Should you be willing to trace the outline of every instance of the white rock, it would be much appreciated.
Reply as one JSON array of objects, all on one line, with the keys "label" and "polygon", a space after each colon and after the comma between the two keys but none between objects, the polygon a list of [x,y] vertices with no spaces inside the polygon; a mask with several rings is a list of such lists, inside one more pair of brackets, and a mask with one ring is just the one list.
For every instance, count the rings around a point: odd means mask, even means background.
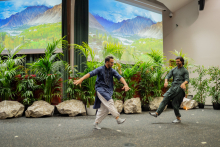
[{"label": "white rock", "polygon": [[85,106],[82,101],[77,100],[73,99],[72,100],[68,100],[61,103],[60,103],[56,106],[58,111],[62,114],[68,114],[70,116],[75,116],[79,114],[86,115],[86,111]]},{"label": "white rock", "polygon": [[140,98],[133,98],[126,100],[124,103],[124,112],[128,114],[129,113],[142,113],[141,104]]},{"label": "white rock", "polygon": [[22,115],[24,111],[24,105],[16,101],[10,101],[7,100],[0,102],[0,119],[12,118],[13,117],[18,117],[22,116]]},{"label": "white rock", "polygon": [[189,98],[184,98],[182,103],[181,104],[180,108],[186,109],[187,110],[195,108],[199,105],[198,104],[195,100],[187,99]]},{"label": "white rock", "polygon": [[124,105],[123,106],[123,101],[121,100],[116,100],[114,103],[114,105],[118,112],[121,113],[123,109]]},{"label": "white rock", "polygon": [[54,112],[54,106],[49,104],[48,102],[40,100],[41,101],[36,101],[29,107],[28,108],[25,112],[26,117],[36,117],[34,118],[45,116],[52,116]]}]

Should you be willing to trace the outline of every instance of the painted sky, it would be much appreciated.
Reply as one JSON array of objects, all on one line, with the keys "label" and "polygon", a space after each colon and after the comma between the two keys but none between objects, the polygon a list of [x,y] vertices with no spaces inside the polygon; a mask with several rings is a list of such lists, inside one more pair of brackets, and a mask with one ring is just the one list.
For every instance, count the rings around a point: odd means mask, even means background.
[{"label": "painted sky", "polygon": [[37,6],[44,5],[50,7],[52,7],[61,3],[62,3],[62,0],[10,0],[6,1],[0,1],[0,19],[5,19],[9,17],[13,14],[17,14],[15,13],[20,12],[27,8],[29,6]]},{"label": "painted sky", "polygon": [[97,14],[102,17],[116,23],[125,20],[134,18],[137,16],[141,16],[145,17],[150,18],[157,22],[161,22],[162,20],[162,15],[157,13],[140,8],[127,4],[123,3],[113,0],[89,0],[89,12],[93,14]]}]

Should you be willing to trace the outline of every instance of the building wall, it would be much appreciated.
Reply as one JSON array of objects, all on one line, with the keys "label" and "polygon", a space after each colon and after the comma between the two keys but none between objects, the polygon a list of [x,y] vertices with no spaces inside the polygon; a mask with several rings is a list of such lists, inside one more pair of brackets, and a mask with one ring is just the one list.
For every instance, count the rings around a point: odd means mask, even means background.
[{"label": "building wall", "polygon": [[[205,10],[199,12],[198,5],[198,0],[194,0],[180,9],[174,13],[172,18],[169,18],[169,12],[164,10],[163,15],[163,24],[164,46],[164,54],[168,60],[176,58],[168,51],[172,51],[176,50],[180,51],[182,47],[184,53],[187,53],[188,57],[192,58],[195,64],[200,65],[204,65],[205,67],[214,66],[218,66],[220,63],[220,20],[218,15],[220,14],[220,0],[206,0]],[[208,97],[206,101],[206,105],[211,105],[211,97]],[[197,76],[196,74],[190,73],[190,78]],[[191,88],[189,94],[195,94]],[[175,25],[178,24],[178,27]]]}]

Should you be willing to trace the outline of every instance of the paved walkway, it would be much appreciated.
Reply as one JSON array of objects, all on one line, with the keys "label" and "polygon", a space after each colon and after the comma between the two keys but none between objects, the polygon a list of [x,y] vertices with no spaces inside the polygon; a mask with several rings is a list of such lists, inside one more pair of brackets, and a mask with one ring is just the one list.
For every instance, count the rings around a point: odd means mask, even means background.
[{"label": "paved walkway", "polygon": [[92,123],[94,122],[95,116],[81,116],[73,117],[59,116],[39,118],[25,118],[25,117],[0,120],[0,147],[68,147],[122,147],[127,143],[131,143],[135,145],[135,147],[186,147],[205,146],[220,147],[220,110],[215,110],[210,106],[206,106],[205,109],[181,110],[182,118],[182,124],[173,124],[171,123],[175,118],[173,110],[171,109],[166,110],[160,117],[156,118],[149,115],[147,111],[140,114],[132,114],[128,115],[124,114],[121,115],[122,118],[127,118],[126,122],[119,126],[110,114],[101,124],[102,130],[96,130],[92,129]]}]

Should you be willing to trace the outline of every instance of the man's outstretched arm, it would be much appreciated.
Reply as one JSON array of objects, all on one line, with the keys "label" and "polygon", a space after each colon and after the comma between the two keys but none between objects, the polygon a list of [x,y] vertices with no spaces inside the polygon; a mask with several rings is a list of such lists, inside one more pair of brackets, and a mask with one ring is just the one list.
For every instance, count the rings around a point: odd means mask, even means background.
[{"label": "man's outstretched arm", "polygon": [[88,73],[78,80],[74,80],[74,84],[76,85],[80,85],[81,87],[81,83],[86,79],[92,77],[96,75],[100,72],[102,68],[100,67],[98,68],[97,68],[94,70]]}]

